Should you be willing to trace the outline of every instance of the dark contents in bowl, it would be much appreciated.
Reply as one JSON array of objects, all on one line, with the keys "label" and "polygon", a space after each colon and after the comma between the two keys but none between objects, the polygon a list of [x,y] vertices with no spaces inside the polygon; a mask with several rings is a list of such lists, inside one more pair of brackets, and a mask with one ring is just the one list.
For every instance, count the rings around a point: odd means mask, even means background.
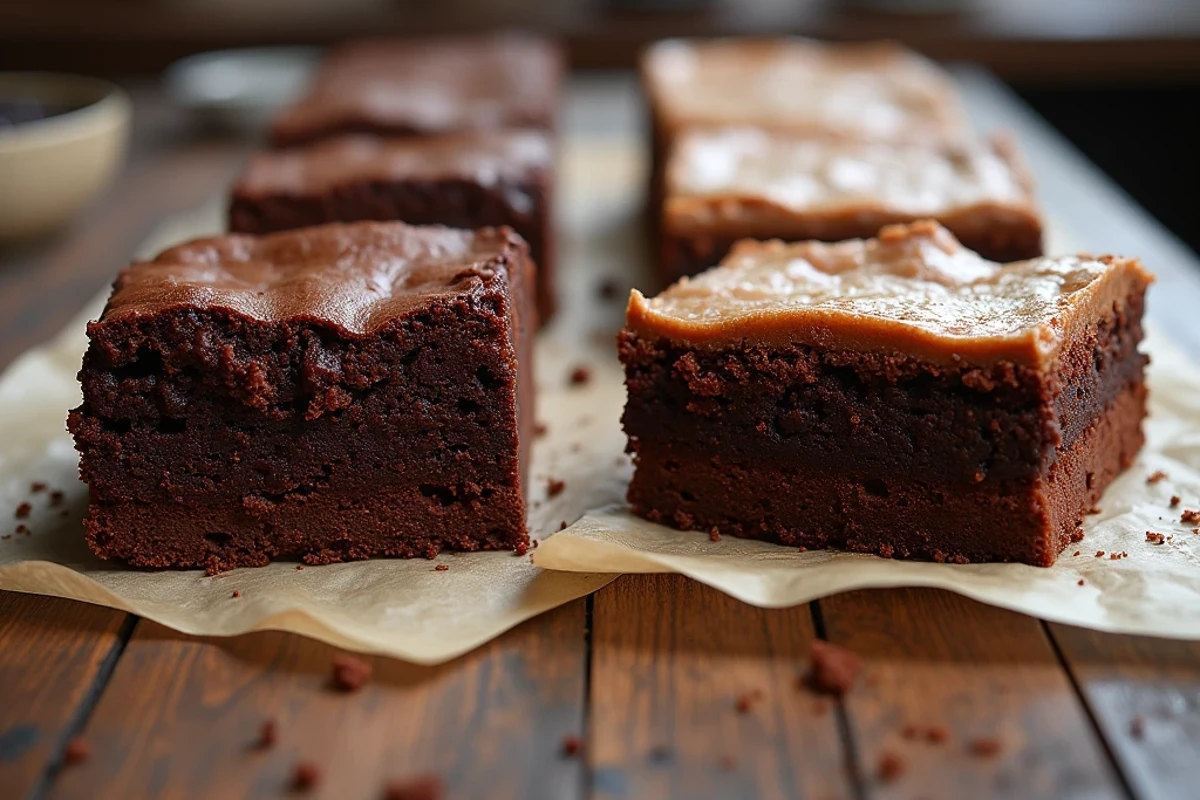
[{"label": "dark contents in bowl", "polygon": [[46,102],[26,97],[0,98],[0,130],[22,124],[41,120],[78,110],[82,106],[58,103]]}]

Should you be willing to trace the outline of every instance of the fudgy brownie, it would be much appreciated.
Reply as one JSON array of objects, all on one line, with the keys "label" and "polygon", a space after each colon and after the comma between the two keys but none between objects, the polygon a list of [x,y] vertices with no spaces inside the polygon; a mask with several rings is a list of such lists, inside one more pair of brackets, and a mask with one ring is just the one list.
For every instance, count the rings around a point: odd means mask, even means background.
[{"label": "fudgy brownie", "polygon": [[968,248],[991,260],[1005,262],[1028,259],[1042,255],[1042,222],[1033,202],[1029,178],[1006,138],[987,144],[971,142],[928,146],[818,138],[745,127],[689,130],[676,137],[668,157],[661,225],[662,252],[659,262],[665,284],[716,265],[734,242],[742,238],[835,241],[872,236],[885,225],[932,218],[944,225]]},{"label": "fudgy brownie", "polygon": [[1003,265],[980,259],[932,221],[885,228],[876,240],[835,243],[742,242],[717,269],[680,282],[651,300],[634,291],[619,342],[629,397],[623,420],[637,467],[627,495],[635,513],[667,524],[811,548],[835,547],[896,557],[958,562],[1012,561],[1049,566],[1078,529],[1084,515],[1116,475],[1131,463],[1142,444],[1146,394],[1140,344],[1144,293],[1150,277],[1136,260],[1111,257],[1043,258]]},{"label": "fudgy brownie", "polygon": [[548,40],[528,35],[509,33],[441,38],[368,40],[347,44],[330,55],[320,67],[307,96],[279,113],[271,125],[270,138],[277,147],[292,146],[343,133],[372,133],[394,136],[524,127],[554,128],[564,71],[563,57],[557,46]]},{"label": "fudgy brownie", "polygon": [[260,237],[231,235],[188,242],[122,271],[101,319],[88,325],[89,345],[80,375],[84,402],[68,417],[91,498],[85,526],[88,542],[97,555],[147,567],[202,567],[214,571],[292,557],[314,564],[382,556],[432,556],[441,550],[514,549],[528,542],[523,491],[532,420],[532,268],[525,243],[509,229],[460,230],[365,222],[322,226]]},{"label": "fudgy brownie", "polygon": [[537,300],[542,319],[549,318],[554,305],[551,221],[551,193],[554,171],[554,149],[548,133],[534,129],[449,134],[394,139],[362,135],[342,136],[294,149],[256,154],[233,189],[229,223],[233,232],[261,234],[337,221],[390,220],[473,229],[488,226],[510,226],[528,242],[537,267]]}]

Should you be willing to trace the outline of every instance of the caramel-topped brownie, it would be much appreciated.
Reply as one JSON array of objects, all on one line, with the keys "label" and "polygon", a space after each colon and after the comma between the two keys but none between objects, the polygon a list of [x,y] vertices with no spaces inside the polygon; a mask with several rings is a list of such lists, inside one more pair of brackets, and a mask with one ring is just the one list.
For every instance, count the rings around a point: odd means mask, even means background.
[{"label": "caramel-topped brownie", "polygon": [[1143,442],[1145,357],[1139,353],[1144,293],[1151,278],[1135,259],[1079,255],[997,265],[965,249],[942,226],[923,221],[884,229],[877,239],[826,243],[742,242],[718,268],[678,283],[651,300],[634,291],[619,344],[629,392],[623,421],[637,468],[627,496],[635,512],[657,522],[810,548],[835,547],[890,556],[957,562],[1013,561],[1049,566],[1078,530],[1083,516],[1115,476],[1132,462]]},{"label": "caramel-topped brownie", "polygon": [[438,224],[467,229],[509,225],[528,242],[537,267],[538,308],[543,319],[550,317],[554,306],[551,217],[551,201],[555,153],[549,134],[540,130],[479,131],[394,139],[363,135],[341,136],[301,147],[256,154],[232,190],[230,229],[235,232],[260,234],[338,221],[397,220],[415,224]]},{"label": "caramel-topped brownie", "polygon": [[432,556],[441,550],[515,549],[527,543],[523,491],[532,416],[532,269],[524,241],[507,229],[460,230],[368,222],[322,226],[261,237],[230,235],[185,243],[121,272],[102,317],[87,328],[90,342],[80,375],[84,402],[68,417],[91,498],[85,526],[88,542],[97,555],[147,567],[201,567],[214,571],[295,557],[314,564],[382,556]]},{"label": "caramel-topped brownie", "polygon": [[1007,140],[927,146],[827,139],[744,128],[692,129],[677,136],[668,158],[661,226],[662,249],[660,264],[666,283],[716,265],[734,242],[742,238],[835,241],[872,236],[885,225],[933,218],[949,229],[965,246],[987,258],[1007,262],[1041,256],[1042,223],[1031,194],[1030,181]]},{"label": "caramel-topped brownie", "polygon": [[469,130],[495,130],[512,127],[537,127],[549,130],[554,127],[564,71],[562,55],[557,46],[547,40],[524,34],[485,35],[418,39],[384,39],[355,42],[338,49],[323,62],[306,97],[283,110],[271,123],[271,141],[278,147],[292,146],[343,133],[373,133],[392,136],[441,133]]}]

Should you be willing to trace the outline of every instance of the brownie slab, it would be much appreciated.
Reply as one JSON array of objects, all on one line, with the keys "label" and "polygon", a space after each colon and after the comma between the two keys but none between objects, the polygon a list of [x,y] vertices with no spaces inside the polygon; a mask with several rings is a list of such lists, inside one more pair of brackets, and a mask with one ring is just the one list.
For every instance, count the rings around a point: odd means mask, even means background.
[{"label": "brownie slab", "polygon": [[742,238],[835,241],[872,236],[885,225],[932,218],[946,227],[968,248],[991,260],[1006,262],[1029,259],[1042,255],[1042,221],[1033,201],[1029,179],[1010,142],[1002,138],[986,144],[966,140],[953,144],[929,145],[866,142],[805,136],[744,127],[690,130],[679,135],[671,147],[666,169],[665,196],[662,212],[660,265],[665,285],[685,275],[693,275],[717,264],[734,242]]},{"label": "brownie slab", "polygon": [[637,467],[627,495],[635,513],[666,524],[811,548],[833,547],[897,557],[957,562],[1013,561],[1049,566],[1078,530],[1084,515],[1115,476],[1131,463],[1142,445],[1146,395],[1141,320],[1148,275],[1136,260],[1107,257],[1042,258],[1002,265],[979,258],[933,222],[887,227],[876,240],[821,243],[746,242],[735,247],[720,268],[680,282],[651,300],[634,291],[619,344],[629,394],[623,422]]},{"label": "brownie slab", "polygon": [[528,242],[537,268],[537,300],[542,319],[549,319],[554,307],[551,219],[551,195],[554,172],[554,149],[548,133],[536,130],[510,130],[390,139],[365,135],[342,136],[298,148],[255,154],[233,189],[229,217],[232,232],[261,234],[339,221],[390,220],[472,229],[490,226],[510,226]]},{"label": "brownie slab", "polygon": [[532,268],[524,242],[508,229],[459,230],[366,222],[334,224],[260,237],[232,235],[189,242],[123,270],[101,319],[88,326],[89,344],[80,375],[84,402],[68,417],[91,498],[85,527],[88,543],[99,556],[145,567],[204,567],[210,572],[293,557],[314,564],[382,556],[431,557],[441,550],[513,549],[526,543],[524,488],[531,420]]},{"label": "brownie slab", "polygon": [[563,56],[557,46],[545,39],[522,34],[494,34],[420,39],[373,39],[346,44],[332,53],[319,68],[308,95],[280,112],[272,122],[269,135],[275,147],[289,147],[344,133],[368,133],[397,136],[528,127],[554,129],[564,72]]}]

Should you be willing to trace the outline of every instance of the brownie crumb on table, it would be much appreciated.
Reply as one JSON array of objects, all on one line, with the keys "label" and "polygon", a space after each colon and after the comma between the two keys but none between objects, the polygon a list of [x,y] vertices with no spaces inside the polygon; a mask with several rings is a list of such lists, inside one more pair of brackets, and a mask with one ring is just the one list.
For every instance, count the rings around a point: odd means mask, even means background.
[{"label": "brownie crumb on table", "polygon": [[887,750],[882,753],[877,770],[878,777],[881,781],[888,782],[895,780],[901,776],[905,771],[907,765],[905,759],[899,754],[893,751]]},{"label": "brownie crumb on table", "polygon": [[449,566],[444,564],[439,564],[434,567],[434,571],[447,571],[449,568]]},{"label": "brownie crumb on table", "polygon": [[233,590],[231,593],[231,597],[232,599],[236,599],[241,597],[241,594],[239,590]]},{"label": "brownie crumb on table", "polygon": [[573,757],[582,754],[584,747],[584,742],[579,736],[572,734],[568,734],[562,739],[561,746],[562,754],[568,757]]},{"label": "brownie crumb on table", "polygon": [[27,525],[23,523],[19,523],[15,528],[15,533],[19,534],[30,535],[31,531]]},{"label": "brownie crumb on table", "polygon": [[20,519],[28,518],[32,511],[32,505],[28,502],[21,502],[16,508],[14,514],[15,518]]},{"label": "brownie crumb on table", "polygon": [[321,768],[312,761],[305,760],[297,763],[294,768],[292,780],[292,786],[294,790],[302,792],[308,791],[316,787],[320,782],[323,776]]},{"label": "brownie crumb on table", "polygon": [[763,698],[763,691],[760,689],[753,689],[737,696],[735,700],[735,708],[737,712],[742,714],[749,713],[753,708],[755,704]]},{"label": "brownie crumb on table", "polygon": [[543,437],[547,434],[549,430],[548,426],[544,423],[539,422],[534,425],[534,435],[539,438]]},{"label": "brownie crumb on table", "polygon": [[1146,482],[1148,484],[1155,484],[1169,477],[1167,473],[1161,470],[1157,470],[1147,477]]},{"label": "brownie crumb on table", "polygon": [[1169,503],[1169,507],[1173,508],[1177,507],[1180,503],[1182,498],[1177,495],[1173,495],[1170,499]]},{"label": "brownie crumb on table", "polygon": [[1146,541],[1152,544],[1159,545],[1163,544],[1167,537],[1161,533],[1150,531],[1146,531]]},{"label": "brownie crumb on table", "polygon": [[619,287],[615,278],[606,278],[597,285],[597,292],[599,299],[607,301],[617,298],[619,291]]},{"label": "brownie crumb on table", "polygon": [[516,557],[520,557],[527,554],[531,548],[524,543],[520,543],[513,551],[513,555]]},{"label": "brownie crumb on table", "polygon": [[64,492],[58,490],[50,491],[49,498],[49,505],[52,507],[56,507],[62,504],[65,497]]},{"label": "brownie crumb on table", "polygon": [[1105,556],[1106,555],[1106,551],[1102,550],[1098,550],[1093,557],[1097,558],[1101,558]]},{"label": "brownie crumb on table", "polygon": [[357,657],[346,654],[339,654],[332,659],[332,676],[334,685],[343,691],[352,692],[359,690],[370,680],[373,670],[371,664]]},{"label": "brownie crumb on table", "polygon": [[33,482],[30,486],[30,492],[35,494],[46,490],[47,484],[43,482]]},{"label": "brownie crumb on table", "polygon": [[1084,586],[1085,584],[1085,580],[1081,578],[1080,578],[1077,583],[1078,586]]},{"label": "brownie crumb on table", "polygon": [[255,743],[256,748],[262,750],[270,749],[277,743],[278,737],[277,723],[272,719],[267,719],[261,725],[258,732],[258,737]]},{"label": "brownie crumb on table", "polygon": [[64,750],[64,764],[69,765],[76,765],[82,763],[90,758],[91,754],[91,747],[86,741],[79,737],[76,737],[69,740]]},{"label": "brownie crumb on table", "polygon": [[561,493],[566,488],[566,482],[562,480],[552,478],[547,481],[547,497],[554,497]]},{"label": "brownie crumb on table", "polygon": [[991,757],[997,755],[1002,749],[1002,744],[999,739],[992,737],[980,737],[972,740],[968,746],[969,752],[973,755],[981,757]]},{"label": "brownie crumb on table", "polygon": [[591,370],[585,366],[575,366],[569,375],[569,383],[573,386],[580,386],[588,383],[591,378]]},{"label": "brownie crumb on table", "polygon": [[441,800],[445,792],[444,782],[440,776],[430,774],[410,778],[390,781],[385,787],[382,800]]},{"label": "brownie crumb on table", "polygon": [[811,666],[807,678],[808,685],[815,690],[826,694],[841,695],[850,690],[856,681],[862,666],[861,658],[849,649],[819,639],[812,642],[811,651]]},{"label": "brownie crumb on table", "polygon": [[1180,518],[1181,523],[1185,524],[1200,523],[1200,510],[1187,509],[1183,511]]},{"label": "brownie crumb on table", "polygon": [[565,520],[561,522],[558,530],[561,531],[567,529],[568,525],[568,524]]}]

